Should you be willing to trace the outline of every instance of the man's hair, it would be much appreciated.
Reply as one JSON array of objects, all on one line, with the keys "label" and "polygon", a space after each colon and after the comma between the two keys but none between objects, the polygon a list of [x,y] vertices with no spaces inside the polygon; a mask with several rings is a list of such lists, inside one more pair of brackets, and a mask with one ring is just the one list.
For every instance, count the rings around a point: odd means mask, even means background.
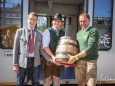
[{"label": "man's hair", "polygon": [[90,17],[87,13],[83,12],[84,13],[81,13],[79,17],[82,16],[86,16],[90,21]]},{"label": "man's hair", "polygon": [[28,16],[31,15],[36,16],[38,19],[38,14],[34,12],[30,12],[28,15]]}]

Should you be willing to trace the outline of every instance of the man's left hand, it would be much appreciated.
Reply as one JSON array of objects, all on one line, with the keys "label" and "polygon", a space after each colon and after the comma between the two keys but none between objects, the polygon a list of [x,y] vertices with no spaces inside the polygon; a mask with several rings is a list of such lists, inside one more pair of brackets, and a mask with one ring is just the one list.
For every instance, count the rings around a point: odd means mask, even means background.
[{"label": "man's left hand", "polygon": [[76,60],[76,56],[67,55],[70,57],[70,58],[68,62],[68,64],[73,64]]}]

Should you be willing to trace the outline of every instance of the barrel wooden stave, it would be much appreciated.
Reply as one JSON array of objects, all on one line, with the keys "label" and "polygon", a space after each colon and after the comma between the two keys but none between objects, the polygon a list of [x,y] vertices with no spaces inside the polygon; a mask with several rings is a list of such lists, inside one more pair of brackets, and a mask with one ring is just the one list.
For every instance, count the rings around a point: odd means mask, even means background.
[{"label": "barrel wooden stave", "polygon": [[72,55],[76,55],[78,52],[78,45],[77,41],[71,38],[72,37],[65,36],[63,37],[61,37],[59,41],[59,43],[56,49],[56,56],[55,54],[56,58],[56,62],[57,61],[61,63],[68,64],[69,58],[68,54]]}]

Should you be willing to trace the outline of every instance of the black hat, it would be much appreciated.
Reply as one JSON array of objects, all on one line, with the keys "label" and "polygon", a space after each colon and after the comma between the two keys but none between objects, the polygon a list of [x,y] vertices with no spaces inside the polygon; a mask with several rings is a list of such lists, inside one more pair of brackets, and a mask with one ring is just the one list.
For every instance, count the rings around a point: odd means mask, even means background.
[{"label": "black hat", "polygon": [[58,13],[57,13],[54,15],[54,19],[60,19],[58,20],[62,21],[62,15]]}]

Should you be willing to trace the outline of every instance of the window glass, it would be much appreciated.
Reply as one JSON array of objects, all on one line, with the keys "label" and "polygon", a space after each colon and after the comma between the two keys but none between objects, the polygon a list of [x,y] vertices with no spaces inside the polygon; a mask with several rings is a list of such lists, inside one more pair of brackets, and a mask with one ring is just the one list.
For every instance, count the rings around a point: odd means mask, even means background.
[{"label": "window glass", "polygon": [[47,17],[43,16],[39,16],[38,19],[37,25],[37,29],[43,32],[47,27]]},{"label": "window glass", "polygon": [[0,0],[0,48],[7,49],[12,49],[13,47],[14,36],[17,29],[21,27],[21,0]]},{"label": "window glass", "polygon": [[95,0],[94,9],[94,22],[93,23],[94,27],[98,28],[99,33],[100,37],[99,42],[99,50],[110,50],[112,45],[112,6],[113,0]]}]

